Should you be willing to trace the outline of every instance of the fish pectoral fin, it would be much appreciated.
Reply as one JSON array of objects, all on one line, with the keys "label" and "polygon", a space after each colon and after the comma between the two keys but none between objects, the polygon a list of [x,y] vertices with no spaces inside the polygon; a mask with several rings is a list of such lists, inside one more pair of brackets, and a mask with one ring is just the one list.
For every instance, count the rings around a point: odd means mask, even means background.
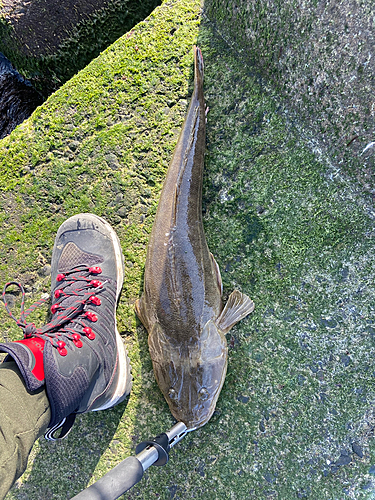
[{"label": "fish pectoral fin", "polygon": [[135,305],[135,310],[138,317],[147,330],[149,329],[149,323],[147,317],[147,315],[144,310],[143,303],[142,298],[143,300],[143,295],[141,298],[136,300]]},{"label": "fish pectoral fin", "polygon": [[211,259],[212,261],[213,267],[216,277],[218,286],[221,294],[222,294],[223,290],[223,288],[221,274],[219,266],[214,257],[212,253],[210,252]]},{"label": "fish pectoral fin", "polygon": [[253,311],[255,306],[253,301],[246,295],[235,289],[231,294],[223,310],[220,315],[216,321],[218,328],[226,334],[234,325]]}]

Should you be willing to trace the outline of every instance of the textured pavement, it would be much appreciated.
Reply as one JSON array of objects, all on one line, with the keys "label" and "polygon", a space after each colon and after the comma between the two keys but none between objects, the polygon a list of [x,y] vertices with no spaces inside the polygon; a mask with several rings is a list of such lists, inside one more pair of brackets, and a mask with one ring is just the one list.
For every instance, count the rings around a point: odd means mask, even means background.
[{"label": "textured pavement", "polygon": [[[133,364],[134,387],[129,400],[113,410],[82,416],[64,443],[37,442],[28,471],[9,495],[8,499],[68,499],[133,452],[137,443],[170,428],[174,423],[155,381],[147,348],[147,333],[136,319],[133,304],[141,292],[145,250],[165,172],[177,139],[192,88],[192,44],[199,43],[205,60],[205,94],[208,107],[207,148],[204,188],[204,223],[209,246],[221,268],[225,297],[237,287],[254,299],[256,311],[228,333],[229,357],[228,374],[213,417],[206,426],[190,434],[173,449],[168,465],[160,469],[152,468],[125,498],[147,499],[353,499],[372,498],[375,491],[374,427],[375,369],[374,266],[373,253],[375,213],[371,197],[355,176],[335,163],[308,126],[299,121],[281,93],[218,35],[214,25],[201,17],[199,1],[183,0],[166,2],[54,94],[31,118],[0,143],[0,253],[7,256],[0,264],[0,280],[19,279],[26,283],[30,304],[49,288],[48,268],[54,235],[61,221],[80,210],[93,211],[114,225],[123,246],[127,271],[117,318]],[[15,338],[21,334],[3,313],[4,337]],[[44,321],[46,311],[40,311],[34,322]]]}]

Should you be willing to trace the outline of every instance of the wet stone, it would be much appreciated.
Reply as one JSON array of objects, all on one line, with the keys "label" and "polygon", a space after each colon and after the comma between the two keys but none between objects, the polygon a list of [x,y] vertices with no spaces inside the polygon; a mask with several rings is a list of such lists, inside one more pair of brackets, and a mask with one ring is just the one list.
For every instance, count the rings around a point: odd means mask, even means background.
[{"label": "wet stone", "polygon": [[371,465],[369,469],[368,473],[372,475],[375,475],[375,465]]},{"label": "wet stone", "polygon": [[173,485],[169,487],[168,486],[169,494],[170,494],[169,499],[172,500],[175,496],[178,489],[178,486],[177,485]]},{"label": "wet stone", "polygon": [[47,264],[41,268],[38,272],[38,275],[42,277],[46,277],[50,275],[51,273],[51,266],[48,264]]},{"label": "wet stone", "polygon": [[245,404],[249,401],[249,397],[247,396],[241,395],[240,394],[237,398],[238,401],[243,403]]},{"label": "wet stone", "polygon": [[116,170],[120,168],[120,164],[119,164],[117,156],[113,153],[110,153],[105,156],[105,159],[108,165],[111,169]]},{"label": "wet stone", "polygon": [[261,432],[265,432],[266,430],[264,422],[264,420],[262,420],[259,424],[259,429]]},{"label": "wet stone", "polygon": [[275,482],[275,476],[272,474],[268,472],[266,473],[265,473],[263,477],[264,477],[264,478],[267,482],[272,484],[273,483]]},{"label": "wet stone", "polygon": [[6,303],[11,310],[13,308],[16,302],[16,297],[14,295],[10,294],[5,294],[4,298]]},{"label": "wet stone", "polygon": [[343,268],[341,272],[342,280],[343,281],[345,281],[348,277],[349,273],[349,269],[347,268]]},{"label": "wet stone", "polygon": [[319,369],[319,367],[315,364],[311,364],[309,367],[310,369],[313,373],[317,373]]},{"label": "wet stone", "polygon": [[260,363],[264,361],[264,355],[261,353],[256,353],[253,355],[253,359],[258,363]]},{"label": "wet stone", "polygon": [[297,498],[301,499],[308,498],[309,495],[311,491],[310,492],[310,488],[306,488],[308,489],[301,489],[297,494]]},{"label": "wet stone", "polygon": [[331,329],[336,327],[337,325],[337,321],[333,318],[321,318],[321,325],[327,328],[329,328]]},{"label": "wet stone", "polygon": [[322,403],[323,403],[327,402],[328,398],[327,394],[322,392],[322,393],[319,394],[319,398]]},{"label": "wet stone", "polygon": [[345,366],[349,366],[350,362],[351,362],[351,358],[347,355],[341,355],[340,358],[341,363],[345,364],[343,365]]},{"label": "wet stone", "polygon": [[202,477],[205,477],[205,474],[204,469],[205,465],[206,464],[202,463],[198,465],[199,466],[195,468],[196,472]]},{"label": "wet stone", "polygon": [[224,271],[224,272],[228,272],[232,271],[232,267],[230,263],[228,263],[225,268]]},{"label": "wet stone", "polygon": [[363,458],[364,454],[363,455],[363,451],[361,447],[358,443],[352,443],[352,450],[358,457]]},{"label": "wet stone", "polygon": [[341,454],[341,455],[338,460],[334,463],[334,466],[339,467],[350,464],[352,461],[350,455],[346,454]]},{"label": "wet stone", "polygon": [[361,486],[361,489],[364,490],[368,490],[372,489],[372,482],[370,481],[366,483]]},{"label": "wet stone", "polygon": [[120,207],[118,211],[117,212],[118,215],[122,218],[126,217],[129,211],[129,209],[125,207]]},{"label": "wet stone", "polygon": [[72,151],[76,151],[77,147],[78,149],[81,143],[78,141],[72,141],[69,145],[69,149]]},{"label": "wet stone", "polygon": [[265,498],[266,497],[270,497],[270,498],[274,497],[274,496],[276,493],[276,491],[272,490],[268,490],[264,491]]}]

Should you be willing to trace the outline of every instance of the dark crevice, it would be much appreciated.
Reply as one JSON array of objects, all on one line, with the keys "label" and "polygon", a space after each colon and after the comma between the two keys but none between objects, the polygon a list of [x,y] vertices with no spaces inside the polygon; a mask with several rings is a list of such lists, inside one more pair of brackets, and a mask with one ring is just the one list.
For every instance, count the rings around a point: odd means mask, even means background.
[{"label": "dark crevice", "polygon": [[[80,14],[82,20],[72,28],[66,25],[66,20],[60,22],[54,19],[44,21],[41,13],[34,12],[42,2],[35,3],[34,11],[30,8],[21,19],[25,26],[22,33],[18,35],[10,23],[5,24],[0,19],[0,50],[6,55],[0,54],[0,139],[4,138],[18,125],[31,115],[34,110],[51,94],[83,68],[111,44],[151,13],[154,8],[160,4],[160,0],[146,0],[142,2],[130,0],[111,2],[89,16],[84,13]],[[43,30],[50,25],[66,28],[63,34],[57,32],[58,44],[53,47],[46,37],[43,44]],[[35,47],[27,44],[22,38],[29,31],[35,35]],[[56,15],[61,11],[57,8]]]}]

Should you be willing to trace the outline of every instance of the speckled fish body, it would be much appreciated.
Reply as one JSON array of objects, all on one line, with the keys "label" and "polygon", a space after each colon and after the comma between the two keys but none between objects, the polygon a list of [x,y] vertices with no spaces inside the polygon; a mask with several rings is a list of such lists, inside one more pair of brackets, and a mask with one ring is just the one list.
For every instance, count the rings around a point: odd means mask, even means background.
[{"label": "speckled fish body", "polygon": [[225,334],[230,328],[253,310],[254,304],[247,296],[238,291],[233,291],[224,309],[221,301],[222,287],[219,268],[207,246],[202,220],[202,182],[204,162],[206,117],[203,90],[203,57],[199,48],[195,48],[195,69],[194,90],[182,130],[166,176],[148,246],[144,278],[144,289],[141,299],[136,302],[136,312],[149,333],[148,341],[150,353],[157,382],[175,418],[185,423],[190,430],[205,424],[211,417],[225,378],[227,365],[227,347]]}]

